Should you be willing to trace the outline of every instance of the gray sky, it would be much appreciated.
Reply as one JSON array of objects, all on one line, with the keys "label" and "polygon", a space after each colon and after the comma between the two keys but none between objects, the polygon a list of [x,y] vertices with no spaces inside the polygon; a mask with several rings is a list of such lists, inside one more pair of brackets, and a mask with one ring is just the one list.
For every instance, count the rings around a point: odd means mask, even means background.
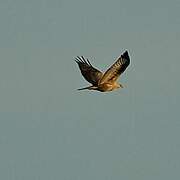
[{"label": "gray sky", "polygon": [[[1,25],[0,38],[0,179],[7,180],[116,180],[159,180],[180,179],[180,157],[180,123],[179,119],[180,95],[179,71],[180,61],[179,49],[180,45],[180,2],[176,0],[154,0],[148,1],[138,0],[134,1],[124,0],[93,0],[89,1],[83,0],[30,0],[0,0],[0,21]],[[131,64],[120,79],[125,88],[109,93],[90,92],[86,91],[80,92],[76,91],[77,88],[83,87],[88,84],[81,76],[78,68],[73,59],[76,55],[83,55],[89,58],[94,66],[102,70],[107,69],[124,50],[128,50],[131,58]]]}]

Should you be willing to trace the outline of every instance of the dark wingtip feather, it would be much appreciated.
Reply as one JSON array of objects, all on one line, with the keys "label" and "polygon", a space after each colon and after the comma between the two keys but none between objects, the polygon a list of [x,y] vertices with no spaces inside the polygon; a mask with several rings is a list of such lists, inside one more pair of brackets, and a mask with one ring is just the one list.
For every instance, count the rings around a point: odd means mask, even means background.
[{"label": "dark wingtip feather", "polygon": [[93,66],[92,65],[89,60],[84,58],[84,56],[78,56],[76,57],[75,58],[75,62],[79,64],[85,64],[89,66]]},{"label": "dark wingtip feather", "polygon": [[76,57],[75,56],[74,60],[78,65],[80,62],[80,60]]},{"label": "dark wingtip feather", "polygon": [[81,55],[81,59],[85,64],[86,62],[86,61],[84,57],[82,56]]},{"label": "dark wingtip feather", "polygon": [[84,62],[78,55],[76,58],[75,56],[75,61],[78,65],[82,63],[84,63]]},{"label": "dark wingtip feather", "polygon": [[129,56],[128,51],[126,51],[122,54],[122,58],[124,58],[128,60],[129,61],[130,61],[130,57]]},{"label": "dark wingtip feather", "polygon": [[88,59],[86,59],[89,65],[92,66],[92,65]]}]

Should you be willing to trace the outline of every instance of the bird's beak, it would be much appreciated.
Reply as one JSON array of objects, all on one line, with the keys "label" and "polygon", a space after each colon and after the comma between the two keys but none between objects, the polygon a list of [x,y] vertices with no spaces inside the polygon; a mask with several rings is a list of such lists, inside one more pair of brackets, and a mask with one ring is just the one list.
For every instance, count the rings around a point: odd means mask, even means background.
[{"label": "bird's beak", "polygon": [[122,84],[119,85],[121,86],[119,87],[124,88]]}]

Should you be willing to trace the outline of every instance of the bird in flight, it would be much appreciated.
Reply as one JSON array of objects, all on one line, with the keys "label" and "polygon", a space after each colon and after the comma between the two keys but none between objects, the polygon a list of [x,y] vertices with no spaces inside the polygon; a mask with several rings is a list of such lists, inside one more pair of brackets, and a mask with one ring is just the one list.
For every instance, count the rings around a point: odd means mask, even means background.
[{"label": "bird in flight", "polygon": [[127,51],[125,51],[116,61],[105,73],[103,73],[97,69],[93,67],[89,60],[84,58],[83,56],[77,56],[75,59],[75,60],[78,65],[82,75],[88,82],[92,84],[91,86],[86,87],[78,89],[79,90],[86,90],[84,89],[92,90],[96,90],[102,92],[112,91],[119,88],[123,88],[122,84],[118,83],[117,80],[120,75],[124,72],[130,63],[130,58]]}]

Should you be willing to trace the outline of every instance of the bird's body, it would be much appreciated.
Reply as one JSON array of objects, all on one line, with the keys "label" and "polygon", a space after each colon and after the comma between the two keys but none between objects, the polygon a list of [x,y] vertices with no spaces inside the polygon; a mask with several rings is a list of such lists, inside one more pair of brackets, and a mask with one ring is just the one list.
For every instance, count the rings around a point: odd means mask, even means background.
[{"label": "bird's body", "polygon": [[83,88],[77,90],[84,90],[86,89],[91,90],[95,90],[103,92],[112,91],[121,87],[121,88],[123,87],[120,83],[116,82],[116,81],[120,75],[121,74],[123,73],[130,63],[130,59],[127,50],[126,52],[122,54],[112,66],[103,74],[103,73],[92,66],[88,59],[84,60],[86,59],[82,56],[80,58],[79,55],[76,59],[76,61],[80,69],[83,76],[86,80],[92,84],[92,86],[90,86]]},{"label": "bird's body", "polygon": [[106,83],[100,84],[97,86],[90,86],[83,88],[77,90],[86,90],[84,89],[92,90],[96,90],[101,92],[112,91],[115,89],[122,87],[123,86],[117,83],[118,82],[115,82],[111,83]]}]

